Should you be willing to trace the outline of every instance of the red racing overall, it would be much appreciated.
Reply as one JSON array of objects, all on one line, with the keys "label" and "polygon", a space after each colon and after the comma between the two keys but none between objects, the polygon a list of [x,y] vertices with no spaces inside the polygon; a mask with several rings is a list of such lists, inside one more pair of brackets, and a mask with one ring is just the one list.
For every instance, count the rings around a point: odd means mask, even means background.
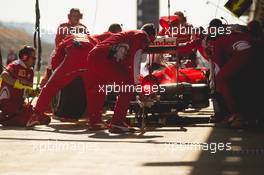
[{"label": "red racing overall", "polygon": [[[87,104],[88,111],[88,115],[92,124],[94,124],[102,122],[101,115],[106,94],[105,89],[103,90],[99,87],[104,87],[107,85],[132,85],[138,83],[140,66],[140,61],[142,50],[146,48],[149,43],[149,38],[147,34],[143,31],[139,30],[131,30],[133,31],[119,32],[121,33],[114,34],[104,41],[100,43],[89,53],[88,60],[88,74],[86,75],[87,81],[89,84],[87,91],[88,97],[90,98]],[[133,96],[134,92],[122,91],[122,89],[119,93],[114,110],[114,114],[111,123],[113,124],[120,125],[125,119],[130,101]],[[110,56],[110,51],[112,47],[121,44],[128,45],[128,51],[124,59],[120,60],[115,59]]]},{"label": "red racing overall", "polygon": [[36,104],[35,109],[36,113],[42,114],[48,106],[53,96],[55,96],[58,91],[63,88],[67,85],[78,76],[82,77],[85,80],[83,77],[87,69],[87,57],[88,53],[92,50],[96,43],[90,36],[86,35],[72,36],[60,43],[56,50],[55,54],[52,57],[52,69],[55,70],[54,72],[46,84],[42,89],[39,97]]},{"label": "red racing overall", "polygon": [[252,58],[252,49],[251,38],[247,33],[234,32],[229,35],[220,36],[214,41],[213,52],[213,61],[217,64],[220,69],[219,73],[215,77],[216,86],[217,90],[221,93],[226,103],[230,113],[233,114],[238,112],[236,108],[236,104],[232,93],[230,85],[234,79],[237,74],[249,63]]},{"label": "red racing overall", "polygon": [[[24,92],[25,91],[20,89],[16,89],[12,86],[8,84],[4,81],[3,80],[1,85],[0,92],[0,108],[2,111],[2,118],[0,122],[0,123],[6,126],[26,126],[27,123],[33,112],[32,106],[28,105],[24,102],[25,98],[23,96]],[[19,60],[14,61],[7,66],[7,70],[10,75],[15,79],[19,79],[25,81],[33,83],[33,79],[34,75],[33,69],[29,68],[27,68],[23,61],[19,59]]]}]

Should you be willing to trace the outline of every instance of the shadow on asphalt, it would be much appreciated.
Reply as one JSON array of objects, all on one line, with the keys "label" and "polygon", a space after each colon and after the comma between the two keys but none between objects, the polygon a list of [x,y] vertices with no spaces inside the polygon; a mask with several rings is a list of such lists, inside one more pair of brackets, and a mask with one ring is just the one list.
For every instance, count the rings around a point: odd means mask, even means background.
[{"label": "shadow on asphalt", "polygon": [[[72,122],[64,122],[56,121],[56,120],[47,126],[37,126],[32,128],[22,127],[0,126],[0,130],[29,130],[43,132],[57,133],[66,134],[76,135],[81,134],[89,134],[94,133],[94,135],[89,137],[98,138],[104,138],[104,139],[108,138],[112,139],[113,138],[126,138],[130,136],[134,134],[130,134],[123,134],[118,136],[114,135],[108,134],[108,137],[106,134],[102,135],[101,136],[101,132],[95,131],[89,131],[88,126],[86,123],[82,122],[78,123]],[[208,125],[209,119],[208,117],[183,117],[167,116],[166,118],[166,122],[162,124],[159,124],[158,121],[160,117],[158,116],[149,116],[147,122],[147,132],[165,131],[170,132],[185,132],[188,130],[184,127],[211,127],[214,125]],[[138,132],[136,135],[135,133],[134,135],[138,136]]]},{"label": "shadow on asphalt", "polygon": [[[263,174],[264,168],[263,164],[264,156],[264,132],[243,130],[239,130],[223,128],[219,128],[215,127],[207,139],[206,144],[210,145],[209,150],[202,150],[197,161],[188,161],[162,162],[156,161],[150,162],[146,162],[141,165],[144,167],[191,167],[192,171],[187,174],[194,175],[227,175],[231,174],[238,175],[254,175]],[[225,144],[230,143],[232,148],[231,150],[220,150],[219,146],[220,142]],[[198,144],[196,143],[177,143],[180,144]],[[212,149],[214,150],[215,153],[212,153]],[[217,145],[217,147],[214,146]]]},{"label": "shadow on asphalt", "polygon": [[[159,137],[163,137],[161,136],[143,136],[137,137],[134,135],[129,135],[128,137],[124,137],[124,135],[121,135],[117,136],[117,135],[112,138],[116,139],[123,138],[122,140],[100,140],[89,139],[85,140],[71,139],[59,139],[41,138],[32,138],[14,137],[0,137],[0,141],[38,141],[42,142],[45,141],[49,141],[68,142],[77,142],[97,143],[122,143],[141,144],[159,144],[163,145],[167,143],[167,142],[160,141],[150,140],[149,139],[153,139]],[[137,140],[129,140],[127,139],[132,139],[130,138],[136,138]],[[149,140],[139,140],[140,139],[147,139]],[[100,134],[103,135],[105,134]],[[175,144],[177,144],[176,142]]]}]

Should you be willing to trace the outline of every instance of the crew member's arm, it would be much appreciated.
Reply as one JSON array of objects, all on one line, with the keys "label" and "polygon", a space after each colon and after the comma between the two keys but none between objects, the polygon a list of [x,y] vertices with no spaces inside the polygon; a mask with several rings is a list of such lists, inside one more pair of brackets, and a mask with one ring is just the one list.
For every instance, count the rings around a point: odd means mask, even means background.
[{"label": "crew member's arm", "polygon": [[16,79],[15,79],[11,76],[10,75],[8,72],[4,71],[3,72],[1,75],[2,80],[8,84],[12,86],[14,86]]},{"label": "crew member's arm", "polygon": [[12,86],[14,86],[14,88],[21,89],[30,89],[30,87],[33,87],[33,78],[32,81],[28,81],[20,79],[17,78],[19,77],[16,77],[17,74],[15,65],[13,64],[9,64],[6,68],[1,75],[2,80],[4,81],[8,84]]},{"label": "crew member's arm", "polygon": [[55,40],[55,46],[58,46],[61,41],[63,40],[64,36],[61,34],[57,34]]},{"label": "crew member's arm", "polygon": [[217,41],[209,41],[205,49],[206,55],[207,55],[210,60],[211,58],[213,71],[214,72],[215,76],[219,73],[220,69],[222,68],[224,64],[223,59],[223,47],[221,43],[222,42]]},{"label": "crew member's arm", "polygon": [[68,27],[67,26],[62,24],[63,25],[60,25],[57,29],[57,31],[55,39],[55,46],[57,47],[67,34],[68,32]]},{"label": "crew member's arm", "polygon": [[66,44],[65,45],[66,40],[64,43],[64,41],[60,43],[53,52],[51,56],[51,66],[52,70],[55,70],[62,62],[63,61],[66,54],[65,48]]},{"label": "crew member's arm", "polygon": [[177,47],[177,49],[180,54],[187,54],[192,52],[194,48],[195,49],[196,49],[201,45],[201,41],[203,40],[199,39],[194,39],[196,40],[188,41],[190,42],[180,43]]},{"label": "crew member's arm", "polygon": [[114,33],[109,32],[105,32],[101,34],[92,35],[91,37],[95,40],[98,42],[96,43],[99,43],[103,41],[112,35]]},{"label": "crew member's arm", "polygon": [[14,88],[21,89],[31,89],[29,88],[33,87],[33,83],[28,81],[25,81],[13,78],[10,74],[9,72],[5,71],[3,71],[3,73],[1,75],[2,80],[8,84],[14,87]]},{"label": "crew member's arm", "polygon": [[130,49],[130,61],[131,59],[130,65],[132,66],[130,70],[130,74],[132,82],[133,82],[136,84],[140,83],[139,82],[140,72],[140,68],[141,58],[143,51],[150,43],[149,39],[147,35],[143,33],[138,33],[140,34],[135,35],[135,37],[132,45]]}]

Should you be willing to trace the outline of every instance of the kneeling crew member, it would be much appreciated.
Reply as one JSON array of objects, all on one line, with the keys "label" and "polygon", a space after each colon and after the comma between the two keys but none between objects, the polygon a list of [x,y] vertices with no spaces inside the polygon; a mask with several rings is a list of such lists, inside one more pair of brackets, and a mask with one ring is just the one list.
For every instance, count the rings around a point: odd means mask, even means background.
[{"label": "kneeling crew member", "polygon": [[[24,95],[26,90],[28,94],[34,95],[34,92],[32,90],[34,73],[32,68],[35,64],[36,57],[34,47],[26,46],[19,51],[19,59],[10,63],[1,75],[2,79],[2,82],[0,90],[0,104],[2,112],[0,119],[0,123],[5,126],[29,126],[31,116],[33,112],[32,105],[25,103],[25,99]],[[42,117],[38,118],[37,124],[49,124],[51,119],[47,116],[43,115]]]}]

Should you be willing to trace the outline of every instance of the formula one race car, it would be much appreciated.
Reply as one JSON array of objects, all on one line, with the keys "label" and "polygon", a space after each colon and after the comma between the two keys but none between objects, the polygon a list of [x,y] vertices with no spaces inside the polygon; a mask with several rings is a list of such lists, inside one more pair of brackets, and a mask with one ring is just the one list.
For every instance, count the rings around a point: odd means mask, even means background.
[{"label": "formula one race car", "polygon": [[[190,107],[198,109],[208,107],[209,105],[209,91],[208,82],[209,70],[206,68],[181,68],[186,60],[178,60],[177,55],[176,38],[170,37],[171,38],[162,37],[157,39],[154,44],[145,51],[147,60],[141,64],[141,75],[140,84],[142,87],[144,95],[135,96],[135,99],[131,103],[129,108],[131,113],[138,113],[141,109],[140,103],[147,102],[144,110],[147,113],[159,113],[157,114],[172,112],[181,111]],[[107,96],[107,103],[111,109],[114,106],[115,98],[115,93]],[[166,45],[159,45],[163,43]]]},{"label": "formula one race car", "polygon": [[[154,113],[158,114],[178,111],[181,111],[190,107],[198,109],[210,106],[209,105],[208,70],[207,68],[186,68],[186,60],[179,60],[177,56],[177,51],[176,38],[161,37],[156,40],[155,43],[146,50],[144,56],[144,62],[141,63],[141,74],[140,83],[143,88],[142,94],[138,97],[136,93],[134,100],[130,103],[129,111],[137,115],[141,111],[143,106],[146,113]],[[53,111],[56,116],[63,118],[77,119],[81,118],[85,111],[86,102],[85,99],[85,91],[81,79],[76,78],[72,83],[62,90],[53,101],[52,106]],[[110,93],[107,97],[105,104],[106,110],[112,110],[116,100],[116,93]],[[153,89],[154,84],[157,87],[155,93]]]}]

